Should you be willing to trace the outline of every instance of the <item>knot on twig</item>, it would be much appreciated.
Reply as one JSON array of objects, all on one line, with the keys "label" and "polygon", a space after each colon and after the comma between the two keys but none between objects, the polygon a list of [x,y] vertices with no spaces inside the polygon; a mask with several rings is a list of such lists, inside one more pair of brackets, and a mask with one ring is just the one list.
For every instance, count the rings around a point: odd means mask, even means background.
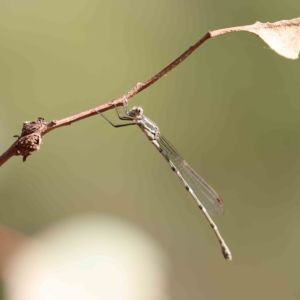
[{"label": "knot on twig", "polygon": [[35,132],[36,133],[38,132],[36,131],[41,131],[47,124],[47,122],[45,122],[44,118],[40,117],[36,120],[32,121],[27,121],[23,123],[22,131],[21,136],[21,137],[27,135],[28,135]]},{"label": "knot on twig", "polygon": [[37,120],[33,121],[27,121],[23,123],[22,131],[20,136],[17,135],[18,139],[15,146],[16,151],[16,155],[22,155],[23,157],[23,162],[25,162],[28,156],[34,151],[39,150],[42,143],[42,132],[46,125],[47,127],[47,122],[44,121],[44,118],[38,118]]},{"label": "knot on twig", "polygon": [[32,134],[22,137],[19,138],[15,147],[16,149],[16,155],[22,155],[23,157],[23,162],[25,162],[28,156],[32,154],[29,152],[32,152],[40,149],[40,144],[41,146],[42,140],[41,135],[35,134]]}]

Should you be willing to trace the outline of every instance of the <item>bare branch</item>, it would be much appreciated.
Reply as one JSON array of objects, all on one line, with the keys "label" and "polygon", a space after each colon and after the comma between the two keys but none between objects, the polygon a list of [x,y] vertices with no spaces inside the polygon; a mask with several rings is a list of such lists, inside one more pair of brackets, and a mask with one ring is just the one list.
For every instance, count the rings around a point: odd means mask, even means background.
[{"label": "bare branch", "polygon": [[[114,100],[114,103],[118,106],[122,106],[125,100],[128,100],[148,87],[154,83],[169,72],[178,65],[184,60],[202,44],[211,37],[209,32],[207,33],[196,43],[187,50],[175,60],[161,71],[157,74],[148,80],[144,83],[138,83],[130,90],[122,96]],[[92,116],[97,114],[96,110],[97,112],[103,112],[115,107],[114,106],[111,101],[105,104],[100,106],[60,120],[54,120],[47,124],[44,125],[42,129],[38,129],[38,135],[42,137],[49,132],[60,127],[65,126]],[[0,157],[0,166],[2,166],[7,160],[13,156],[18,155],[23,155],[23,160],[24,162],[31,152],[39,149],[39,147],[34,147],[37,143],[37,137],[33,138],[26,138],[26,143],[32,141],[31,145],[27,144],[26,152],[19,148],[20,142],[19,142],[21,137],[4,153]],[[29,135],[37,135],[37,132],[34,132]],[[38,146],[40,146],[41,139],[40,138]],[[29,150],[32,148],[35,150]],[[27,122],[23,123],[26,124]]]},{"label": "bare branch", "polygon": [[[114,103],[118,106],[123,105],[125,100],[128,100],[148,87],[164,76],[181,63],[208,39],[227,33],[242,31],[254,33],[264,40],[274,51],[283,56],[294,59],[298,57],[300,46],[300,18],[286,21],[281,21],[274,23],[263,23],[257,22],[251,25],[227,28],[213,31],[207,33],[198,41],[165,68],[144,83],[138,83],[124,95],[114,100]],[[0,167],[11,157],[17,155],[22,155],[24,162],[30,153],[39,149],[41,144],[41,139],[44,135],[53,130],[63,126],[69,125],[73,123],[92,116],[99,112],[104,112],[114,107],[111,101],[108,103],[81,113],[59,120],[54,120],[49,123],[44,122],[44,118],[39,118],[35,121],[24,123],[21,136],[18,136],[18,140],[11,145],[9,149],[0,156]]]}]

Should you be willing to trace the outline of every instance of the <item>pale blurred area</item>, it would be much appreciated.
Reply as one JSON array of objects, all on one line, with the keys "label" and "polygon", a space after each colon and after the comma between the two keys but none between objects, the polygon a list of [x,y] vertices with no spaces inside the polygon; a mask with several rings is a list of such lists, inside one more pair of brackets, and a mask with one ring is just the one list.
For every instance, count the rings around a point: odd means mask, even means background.
[{"label": "pale blurred area", "polygon": [[[0,271],[6,270],[0,281],[0,299],[11,300],[74,300],[91,297],[98,299],[118,299],[225,300],[300,300],[299,260],[300,242],[300,60],[287,60],[277,55],[255,36],[247,33],[235,33],[209,40],[169,74],[129,101],[129,107],[139,104],[186,160],[221,196],[225,204],[225,215],[221,218],[212,216],[233,255],[232,262],[225,261],[213,232],[198,208],[161,156],[139,129],[133,126],[116,130],[98,115],[51,132],[44,137],[42,147],[23,163],[21,157],[13,157],[0,170]],[[43,116],[47,122],[61,119],[98,106],[122,95],[139,82],[144,82],[164,68],[210,30],[259,22],[271,22],[299,17],[300,0],[263,0],[150,0],[1,0],[0,9],[0,152],[5,151],[15,140],[13,136],[20,133],[23,122]],[[114,110],[105,114],[114,122],[119,123]]]},{"label": "pale blurred area", "polygon": [[112,216],[97,214],[86,214],[73,217],[54,224],[45,229],[36,236],[27,240],[7,263],[4,270],[4,276],[7,286],[5,299],[16,300],[30,299],[35,300],[43,299],[48,300],[92,300],[99,299],[122,300],[146,300],[151,299],[168,300],[168,260],[166,256],[154,240],[139,228],[128,222]]}]

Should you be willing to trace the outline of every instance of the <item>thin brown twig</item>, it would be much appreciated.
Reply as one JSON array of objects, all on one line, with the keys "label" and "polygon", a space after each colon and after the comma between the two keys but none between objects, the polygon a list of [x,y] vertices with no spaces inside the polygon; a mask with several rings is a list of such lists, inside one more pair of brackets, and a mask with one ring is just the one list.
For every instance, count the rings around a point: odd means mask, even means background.
[{"label": "thin brown twig", "polygon": [[[114,103],[118,106],[123,105],[125,100],[128,100],[148,87],[164,76],[188,57],[192,53],[202,44],[211,37],[211,33],[209,32],[204,35],[204,36],[181,55],[161,71],[151,78],[144,83],[139,83],[126,93],[122,96],[114,100]],[[43,136],[49,132],[60,127],[65,126],[97,114],[96,110],[97,112],[103,112],[108,110],[114,107],[111,101],[107,103],[97,107],[63,119],[59,120],[53,120],[48,124],[40,131],[40,135]],[[21,155],[16,146],[18,141],[16,141],[11,145],[9,149],[4,152],[0,157],[0,167],[9,159],[13,156],[17,155]]]},{"label": "thin brown twig", "polygon": [[[300,18],[282,21],[271,23],[263,23],[257,22],[251,25],[233,27],[220,29],[206,33],[202,38],[161,71],[144,83],[139,83],[124,95],[114,100],[114,104],[118,106],[124,105],[124,101],[128,100],[148,87],[164,76],[182,62],[207,40],[214,37],[228,33],[242,31],[250,32],[257,35],[267,43],[277,53],[287,58],[296,59],[300,50],[298,38],[299,34]],[[47,125],[43,118],[39,118],[35,121],[23,123],[22,133],[14,144],[0,156],[0,167],[10,158],[15,155],[23,155],[23,161],[34,151],[40,148],[42,136],[55,129],[76,122],[94,115],[98,112],[105,112],[115,106],[110,102],[103,105],[61,120],[54,120]],[[265,29],[270,29],[266,34]]]}]

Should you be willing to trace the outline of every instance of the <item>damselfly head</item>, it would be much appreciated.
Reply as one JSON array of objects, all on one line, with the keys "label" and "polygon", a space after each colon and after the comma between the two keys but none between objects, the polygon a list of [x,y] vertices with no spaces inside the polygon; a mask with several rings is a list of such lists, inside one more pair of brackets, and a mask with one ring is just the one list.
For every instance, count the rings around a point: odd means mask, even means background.
[{"label": "damselfly head", "polygon": [[128,114],[130,115],[128,116],[132,116],[130,117],[136,118],[142,115],[143,115],[143,110],[140,106],[136,106],[134,107],[130,110]]}]

